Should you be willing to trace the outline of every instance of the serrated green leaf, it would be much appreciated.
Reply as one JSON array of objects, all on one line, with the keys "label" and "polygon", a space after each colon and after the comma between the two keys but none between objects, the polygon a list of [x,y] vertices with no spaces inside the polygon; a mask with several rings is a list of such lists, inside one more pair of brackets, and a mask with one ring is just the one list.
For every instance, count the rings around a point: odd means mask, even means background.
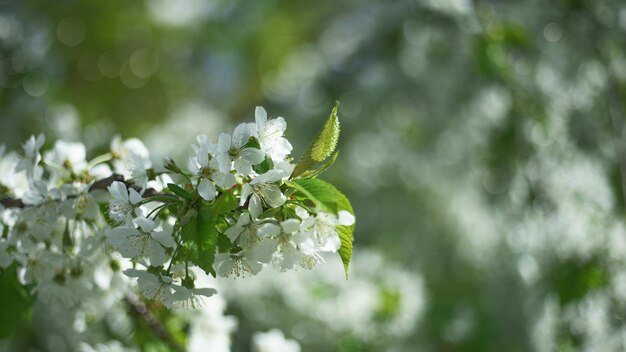
[{"label": "serrated green leaf", "polygon": [[170,183],[167,184],[169,190],[175,194],[187,200],[192,200],[193,196],[188,192],[176,184]]},{"label": "serrated green leaf", "polygon": [[[349,201],[346,196],[329,183],[319,179],[314,178],[310,179],[298,179],[286,182],[287,186],[295,189],[294,196],[302,198],[303,197],[309,200],[314,204],[316,208],[322,211],[331,212],[337,215],[339,211],[345,210],[354,215],[353,209]],[[352,255],[353,241],[353,236],[355,225],[349,226],[338,226],[337,229],[341,244],[339,254],[342,260],[347,278],[350,260]]]},{"label": "serrated green leaf", "polygon": [[195,242],[198,235],[198,231],[197,212],[189,212],[186,214],[190,214],[185,220],[184,224],[182,226],[180,234],[183,241],[188,242]]},{"label": "serrated green leaf", "polygon": [[216,274],[213,265],[217,246],[218,232],[215,226],[215,217],[211,206],[204,206],[199,210],[197,219],[198,223],[197,254],[197,258],[195,262],[198,266],[206,272],[212,274],[215,278]]},{"label": "serrated green leaf", "polygon": [[329,167],[333,165],[337,158],[339,154],[339,151],[335,151],[334,154],[321,165],[318,167],[314,169],[303,172],[299,177],[302,178],[311,178],[319,176],[321,174],[326,171]]},{"label": "serrated green leaf", "polygon": [[337,113],[338,111],[339,102],[337,102],[329,117],[324,124],[321,129],[306,150],[296,165],[292,173],[291,178],[294,178],[299,176],[305,172],[311,170],[316,163],[324,161],[327,158],[335,151],[338,141],[340,133],[340,125]]},{"label": "serrated green leaf", "polygon": [[220,249],[226,245],[225,241],[218,242],[220,233],[217,228],[217,223],[220,216],[229,212],[235,209],[239,206],[237,200],[231,192],[223,192],[214,201],[208,204],[201,206],[197,213],[197,215],[184,226],[181,233],[183,239],[189,238],[188,232],[192,233],[193,251],[193,262],[206,272],[216,276],[213,266],[216,250],[219,245]]},{"label": "serrated green leaf", "polygon": [[217,240],[217,244],[219,252],[222,253],[228,252],[234,246],[233,244],[227,236],[221,233],[218,236]]},{"label": "serrated green leaf", "polygon": [[239,206],[238,200],[236,198],[231,192],[223,192],[215,199],[211,205],[213,209],[214,220],[218,218],[221,215],[226,214],[233,210],[237,209]]}]

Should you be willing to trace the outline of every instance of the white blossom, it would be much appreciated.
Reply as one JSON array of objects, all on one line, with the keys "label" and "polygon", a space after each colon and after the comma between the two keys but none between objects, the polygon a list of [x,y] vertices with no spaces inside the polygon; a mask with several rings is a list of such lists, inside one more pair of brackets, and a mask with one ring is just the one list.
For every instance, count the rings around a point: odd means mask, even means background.
[{"label": "white blossom", "polygon": [[319,212],[315,217],[306,215],[306,212],[298,212],[299,216],[303,219],[302,227],[304,228],[300,237],[300,244],[305,247],[310,251],[336,252],[340,247],[341,243],[337,231],[337,226],[349,226],[354,224],[354,216],[345,210],[339,212],[337,216],[329,213]]},{"label": "white blossom", "polygon": [[240,246],[245,249],[251,247],[259,241],[259,237],[256,231],[260,228],[260,223],[250,217],[250,213],[244,211],[239,217],[236,224],[226,230],[225,233],[233,243],[236,243]]},{"label": "white blossom", "polygon": [[78,174],[85,170],[87,165],[86,158],[86,151],[85,146],[81,143],[66,142],[61,140],[57,140],[54,145],[53,149],[45,153],[44,158],[46,161],[51,162],[58,166],[62,167],[75,174]]},{"label": "white blossom", "polygon": [[270,223],[264,224],[259,230],[259,235],[263,237],[262,244],[258,246],[258,257],[263,258],[269,257],[274,265],[282,271],[291,269],[304,259],[303,252],[299,250],[298,246],[293,235],[300,231],[301,225],[300,221],[296,219],[287,219],[278,225]]},{"label": "white blossom", "polygon": [[215,267],[219,275],[223,277],[233,276],[238,277],[246,276],[246,274],[257,275],[263,268],[263,264],[256,257],[254,252],[251,248],[250,250],[242,250],[236,253],[218,253],[215,257]]},{"label": "white blossom", "polygon": [[286,156],[290,154],[292,150],[292,146],[287,139],[283,137],[286,127],[287,127],[284,118],[280,117],[268,120],[266,111],[262,106],[257,106],[255,112],[256,131],[261,148],[274,162],[278,162],[284,160]]},{"label": "white blossom", "polygon": [[241,194],[240,205],[243,206],[250,197],[248,208],[253,218],[257,218],[263,212],[263,208],[266,207],[276,208],[284,204],[287,198],[282,193],[277,183],[283,178],[283,172],[276,170],[271,170],[263,174],[258,176],[250,182],[244,185]]},{"label": "white blossom", "polygon": [[146,170],[152,167],[149,152],[145,145],[139,139],[131,138],[123,141],[119,136],[115,136],[111,143],[111,151],[114,158],[113,163],[115,172],[123,175],[127,181],[132,181],[138,188],[145,189],[148,181]]},{"label": "white blossom", "polygon": [[236,178],[229,172],[222,172],[219,166],[218,159],[211,155],[211,150],[215,148],[199,136],[198,139],[201,144],[197,149],[195,160],[190,164],[193,168],[193,172],[197,173],[201,180],[198,186],[198,192],[203,199],[208,200],[214,199],[217,194],[216,185],[226,190],[236,184]]},{"label": "white blossom", "polygon": [[171,277],[164,275],[156,275],[143,270],[133,269],[128,269],[123,272],[124,274],[130,277],[137,278],[138,287],[140,291],[146,298],[160,302],[170,308],[175,302],[186,298],[186,293],[181,290],[176,290],[179,286],[174,284]]},{"label": "white blossom", "polygon": [[119,181],[115,181],[107,188],[111,194],[112,198],[109,202],[109,213],[112,219],[116,221],[121,222],[127,219],[133,210],[137,208],[142,199],[138,192],[132,188],[127,188],[125,184]]},{"label": "white blossom", "polygon": [[264,154],[262,150],[250,147],[244,147],[253,135],[250,124],[245,123],[237,126],[234,131],[232,137],[228,134],[222,132],[219,136],[216,151],[216,156],[219,168],[222,172],[227,173],[234,167],[238,174],[246,176],[253,173],[252,166],[261,163],[264,159]]},{"label": "white blossom", "polygon": [[176,245],[170,233],[163,231],[155,231],[158,225],[156,222],[150,219],[140,217],[135,220],[139,226],[137,229],[135,226],[121,226],[113,228],[108,231],[108,239],[109,243],[115,246],[123,256],[130,258],[149,257],[151,266],[158,266],[164,264],[167,259],[165,248],[172,248]]}]

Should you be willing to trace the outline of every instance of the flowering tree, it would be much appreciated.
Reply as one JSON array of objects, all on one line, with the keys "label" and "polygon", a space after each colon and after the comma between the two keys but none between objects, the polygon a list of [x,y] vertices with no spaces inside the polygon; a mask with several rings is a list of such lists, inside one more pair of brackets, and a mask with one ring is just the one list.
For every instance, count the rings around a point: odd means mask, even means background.
[{"label": "flowering tree", "polygon": [[351,256],[355,218],[349,200],[332,185],[317,177],[336,161],[339,132],[338,103],[315,138],[297,162],[291,157],[292,146],[284,136],[286,122],[282,117],[270,118],[262,107],[255,108],[255,123],[244,123],[237,126],[232,134],[222,133],[215,144],[203,135],[199,136],[186,166],[181,166],[171,159],[166,160],[162,169],[152,167],[149,152],[140,140],[113,139],[110,152],[87,161],[83,144],[55,141],[53,149],[43,152],[44,136],[32,137],[25,143],[21,154],[0,152],[2,163],[15,171],[0,176],[1,212],[0,264],[4,291],[19,302],[2,317],[3,334],[7,334],[14,329],[21,315],[38,301],[58,303],[73,309],[83,307],[102,291],[119,290],[119,296],[129,303],[149,326],[172,347],[179,348],[176,337],[169,333],[129,286],[136,277],[138,292],[152,305],[170,308],[189,307],[198,308],[204,297],[215,295],[216,290],[208,286],[209,276],[254,276],[270,264],[281,271],[312,267],[323,260],[322,252],[338,253],[347,274]]}]

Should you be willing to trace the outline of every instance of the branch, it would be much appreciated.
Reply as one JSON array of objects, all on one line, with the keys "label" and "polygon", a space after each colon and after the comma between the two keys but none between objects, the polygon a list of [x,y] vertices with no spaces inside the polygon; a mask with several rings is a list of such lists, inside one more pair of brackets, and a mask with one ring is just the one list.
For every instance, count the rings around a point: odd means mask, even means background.
[{"label": "branch", "polygon": [[158,319],[153,315],[145,304],[135,296],[127,293],[124,298],[125,300],[137,315],[150,329],[157,336],[171,347],[174,351],[185,351],[185,348],[177,342]]},{"label": "branch", "polygon": [[[123,176],[118,174],[112,174],[112,175],[103,179],[97,180],[90,186],[88,191],[91,192],[97,190],[106,190],[112,183],[117,181],[125,184],[128,188],[132,188],[139,191],[140,189],[129,181],[125,180]],[[0,204],[6,208],[24,208],[26,205],[21,199],[8,197],[0,199]],[[170,196],[170,194],[161,193],[151,188],[147,188],[143,194],[143,198],[148,198],[158,196]],[[70,196],[69,198],[74,198]]]},{"label": "branch", "polygon": [[8,197],[10,198],[6,198],[0,199],[0,204],[6,208],[20,208],[24,207],[24,202],[20,199],[12,198]]}]

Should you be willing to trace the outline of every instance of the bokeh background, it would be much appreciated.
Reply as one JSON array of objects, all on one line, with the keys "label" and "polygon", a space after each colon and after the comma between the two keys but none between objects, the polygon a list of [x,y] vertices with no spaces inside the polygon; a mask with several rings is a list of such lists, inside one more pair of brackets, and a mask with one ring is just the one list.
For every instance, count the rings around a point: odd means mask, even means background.
[{"label": "bokeh background", "polygon": [[626,141],[624,135],[626,92],[626,4],[619,0],[492,1],[480,0],[252,1],[200,0],[88,1],[0,0],[0,142],[15,150],[31,134],[45,132],[49,143],[56,138],[84,142],[93,156],[106,149],[113,135],[142,138],[149,147],[157,163],[166,154],[184,160],[199,132],[214,137],[243,121],[252,121],[254,106],[263,105],[272,116],[285,116],[296,156],[302,151],[338,99],[342,124],[339,159],[325,177],[348,195],[357,213],[355,260],[350,280],[345,283],[337,260],[317,271],[220,282],[227,314],[236,318],[238,328],[233,334],[233,351],[248,350],[252,332],[277,328],[301,344],[303,351],[617,351],[626,349],[626,238],[624,196],[626,192]]}]

